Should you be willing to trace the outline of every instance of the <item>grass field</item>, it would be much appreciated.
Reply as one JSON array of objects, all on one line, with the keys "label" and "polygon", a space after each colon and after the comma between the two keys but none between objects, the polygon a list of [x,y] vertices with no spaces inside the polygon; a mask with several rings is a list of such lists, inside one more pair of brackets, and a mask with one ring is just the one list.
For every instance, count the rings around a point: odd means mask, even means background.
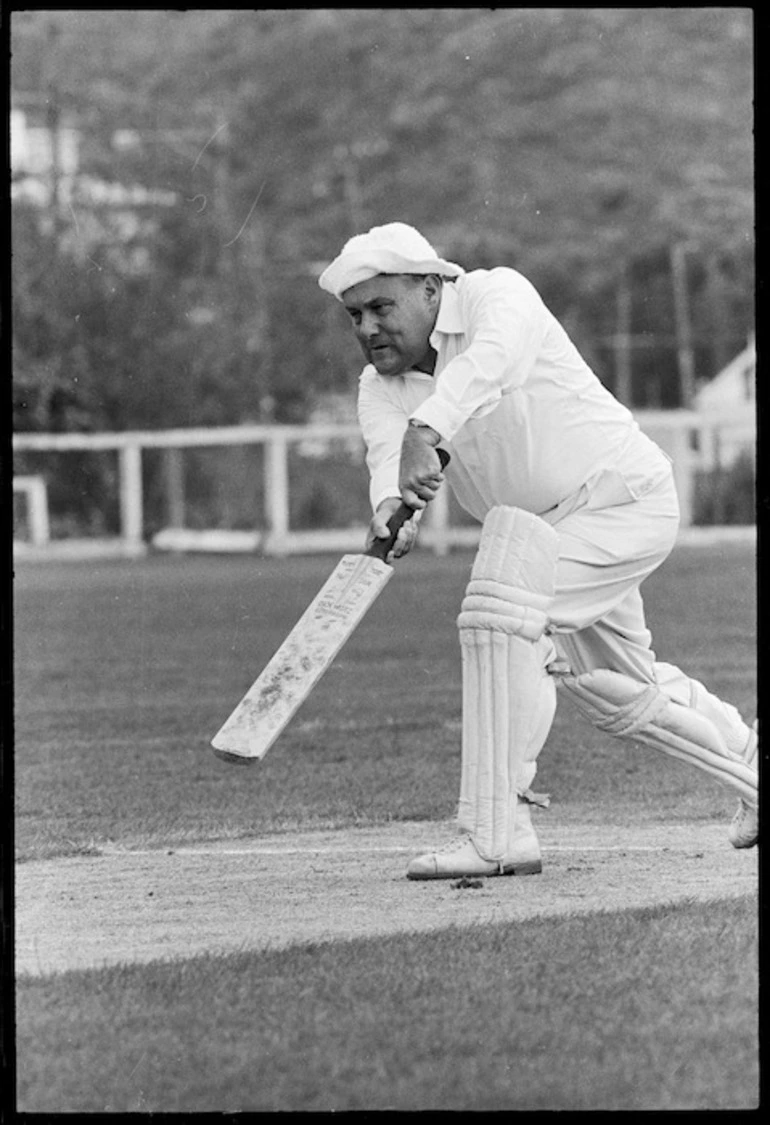
[{"label": "grass field", "polygon": [[[756,908],[751,900],[574,919],[309,947],[18,979],[19,1109],[40,1112],[381,1109],[749,1108],[757,1103]],[[451,817],[459,779],[460,683],[455,617],[472,561],[470,553],[438,559],[420,552],[402,561],[388,588],[278,744],[258,767],[230,767],[211,754],[208,741],[330,572],[335,558],[178,558],[18,566],[15,585],[15,841],[18,861],[94,853],[106,846],[157,848],[193,841],[246,837],[291,829],[353,826]],[[659,658],[681,665],[752,718],[756,707],[755,563],[753,549],[736,545],[710,549],[680,548],[644,588]],[[602,737],[567,709],[560,708],[536,784],[552,794],[551,823],[702,823],[728,820],[734,801],[702,774],[647,750]]]},{"label": "grass field", "polygon": [[[460,668],[455,619],[472,560],[470,553],[439,559],[419,552],[406,560],[280,741],[259,765],[241,768],[220,762],[209,750],[210,738],[275,650],[333,567],[335,558],[245,559],[183,559],[25,566],[16,577],[16,842],[19,859],[76,853],[110,842],[159,845],[193,839],[233,837],[293,828],[443,818],[452,814],[459,784]],[[659,658],[680,665],[753,719],[756,704],[754,559],[750,548],[681,549],[646,583],[648,614]],[[637,818],[723,818],[730,803],[708,778],[651,751],[602,736],[563,706],[542,756],[537,785],[551,792],[560,816],[587,821],[609,807],[631,823]]]},{"label": "grass field", "polygon": [[397,1110],[585,1110],[746,1109],[757,1103],[755,906],[741,902],[712,904],[706,912],[693,906],[492,927],[468,933],[451,929],[417,939],[407,934],[350,943],[309,945],[281,951],[70,973],[30,981],[21,988],[19,1030],[21,1108],[44,1112],[223,1112]]}]

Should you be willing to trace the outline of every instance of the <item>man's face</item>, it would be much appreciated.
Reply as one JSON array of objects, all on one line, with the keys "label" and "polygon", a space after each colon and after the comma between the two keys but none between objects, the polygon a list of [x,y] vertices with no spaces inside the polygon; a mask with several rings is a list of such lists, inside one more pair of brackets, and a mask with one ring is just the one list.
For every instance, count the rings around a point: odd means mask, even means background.
[{"label": "man's face", "polygon": [[415,278],[402,275],[379,275],[345,290],[343,294],[344,305],[352,320],[354,331],[366,358],[381,375],[398,375],[425,362],[431,351],[429,338],[434,326],[440,302],[441,283],[436,277]]}]

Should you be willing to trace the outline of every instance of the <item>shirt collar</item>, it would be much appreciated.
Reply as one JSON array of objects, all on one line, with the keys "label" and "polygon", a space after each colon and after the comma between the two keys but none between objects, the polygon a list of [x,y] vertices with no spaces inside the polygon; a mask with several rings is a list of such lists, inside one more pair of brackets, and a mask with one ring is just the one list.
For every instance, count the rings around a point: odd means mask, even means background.
[{"label": "shirt collar", "polygon": [[454,283],[446,283],[442,286],[441,301],[435,325],[430,338],[431,346],[436,347],[436,334],[462,334],[464,330],[459,305],[459,297]]}]

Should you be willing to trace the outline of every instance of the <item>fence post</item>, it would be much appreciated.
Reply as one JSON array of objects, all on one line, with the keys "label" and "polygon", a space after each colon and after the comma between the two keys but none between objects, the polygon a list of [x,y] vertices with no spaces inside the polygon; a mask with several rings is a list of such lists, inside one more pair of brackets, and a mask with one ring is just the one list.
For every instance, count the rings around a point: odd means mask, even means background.
[{"label": "fence post", "polygon": [[121,524],[121,536],[125,546],[133,553],[143,552],[143,512],[141,446],[137,441],[119,447],[120,502]]},{"label": "fence post", "polygon": [[50,529],[46,481],[41,475],[15,477],[13,481],[13,491],[24,492],[27,498],[27,518],[30,542],[37,547],[47,546],[50,541]]},{"label": "fence post", "polygon": [[267,534],[265,544],[265,553],[272,555],[285,555],[287,551],[287,538],[289,525],[288,439],[279,431],[274,429],[266,440],[265,451],[265,506],[267,522]]},{"label": "fence post", "polygon": [[30,532],[32,541],[35,545],[44,546],[50,542],[50,531],[47,486],[45,480],[41,477],[33,477],[33,484],[29,494],[29,510]]}]

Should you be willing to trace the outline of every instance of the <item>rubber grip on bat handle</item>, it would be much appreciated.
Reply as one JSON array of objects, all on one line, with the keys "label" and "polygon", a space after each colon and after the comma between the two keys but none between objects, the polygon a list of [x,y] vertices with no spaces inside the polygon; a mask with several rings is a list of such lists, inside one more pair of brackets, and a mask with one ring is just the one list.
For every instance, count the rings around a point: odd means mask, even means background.
[{"label": "rubber grip on bat handle", "polygon": [[[392,549],[400,529],[412,516],[415,510],[403,502],[386,523],[390,534],[387,539],[376,539],[366,553],[369,557],[375,557],[385,561],[388,554]],[[443,449],[436,450],[440,460],[442,472],[450,460],[450,455]]]}]

